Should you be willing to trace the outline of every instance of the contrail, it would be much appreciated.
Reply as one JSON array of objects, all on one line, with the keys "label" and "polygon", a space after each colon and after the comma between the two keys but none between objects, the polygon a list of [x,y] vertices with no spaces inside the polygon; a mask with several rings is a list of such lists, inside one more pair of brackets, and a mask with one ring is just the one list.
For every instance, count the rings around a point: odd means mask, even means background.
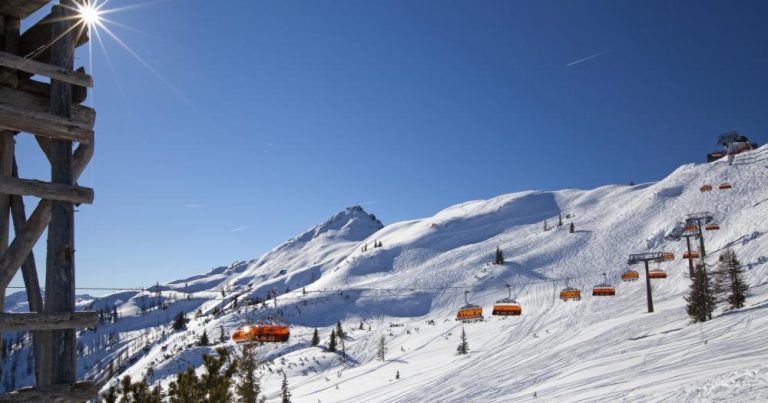
[{"label": "contrail", "polygon": [[238,232],[246,229],[250,227],[248,226],[244,226],[242,227],[235,228],[231,230],[229,231],[231,232]]},{"label": "contrail", "polygon": [[613,49],[609,49],[609,50],[604,51],[575,61],[569,63],[565,66],[570,66],[598,57],[606,54],[613,51]]}]

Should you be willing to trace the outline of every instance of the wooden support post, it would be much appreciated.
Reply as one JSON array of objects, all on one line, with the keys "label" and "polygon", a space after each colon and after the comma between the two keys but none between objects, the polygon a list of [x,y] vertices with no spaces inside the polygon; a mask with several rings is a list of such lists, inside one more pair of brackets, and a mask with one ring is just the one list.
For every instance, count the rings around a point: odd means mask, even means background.
[{"label": "wooden support post", "polygon": [[[0,177],[10,177],[12,174],[12,169],[15,150],[14,132],[10,131],[4,130],[0,132]],[[19,17],[5,16],[2,19],[2,49],[7,52],[17,52],[20,35],[20,21]],[[5,253],[8,247],[9,237],[10,215],[9,217],[11,199],[9,194],[0,194],[0,253]],[[4,312],[4,305],[6,290],[6,284],[0,287],[0,313]],[[2,348],[2,335],[0,332],[0,348]]]},{"label": "wooden support post", "polygon": [[[45,313],[75,313],[74,218],[73,204],[65,201],[51,201],[51,222],[48,229],[45,306]],[[76,384],[76,369],[75,330],[69,329],[43,332],[43,347],[39,385],[44,388],[59,384]],[[74,23],[71,9],[59,5],[52,10],[54,21],[52,30],[55,38],[61,37],[51,46],[51,64],[64,70],[73,70],[74,46],[72,34],[66,34]],[[74,185],[72,145],[72,140],[54,140],[51,144],[51,182],[64,185]],[[69,119],[71,115],[72,97],[72,85],[52,78],[50,99],[52,114]],[[71,0],[61,0],[61,5],[74,6]]]}]

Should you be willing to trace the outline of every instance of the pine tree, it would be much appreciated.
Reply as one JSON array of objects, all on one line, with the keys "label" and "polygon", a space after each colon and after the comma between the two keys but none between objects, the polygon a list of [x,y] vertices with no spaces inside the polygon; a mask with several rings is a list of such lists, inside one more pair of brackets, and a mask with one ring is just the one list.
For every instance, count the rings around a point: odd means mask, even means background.
[{"label": "pine tree", "polygon": [[708,274],[704,265],[701,264],[696,267],[691,287],[690,294],[685,299],[688,303],[686,310],[693,323],[706,321],[712,319],[712,313],[714,310],[716,301],[715,300],[713,287]]},{"label": "pine tree", "polygon": [[288,386],[287,376],[285,372],[283,372],[283,379],[281,389],[281,403],[290,403],[291,401],[290,399],[291,395],[289,391]]},{"label": "pine tree", "polygon": [[569,232],[572,233],[576,232],[575,231],[575,226],[573,222],[570,223],[570,228]]},{"label": "pine tree", "polygon": [[462,355],[466,354],[470,351],[466,335],[464,328],[462,328],[462,333],[460,339],[460,343],[457,348],[457,354]]},{"label": "pine tree", "polygon": [[548,225],[546,219],[544,222],[543,228],[545,232],[549,230]]},{"label": "pine tree", "polygon": [[200,339],[198,343],[199,346],[208,346],[210,343],[207,333],[207,332],[204,328],[204,331],[200,338]]},{"label": "pine tree", "polygon": [[743,278],[743,268],[734,251],[729,249],[719,256],[718,268],[715,272],[716,294],[727,294],[725,300],[728,304],[730,309],[738,309],[743,307],[746,300],[746,294],[749,288]]},{"label": "pine tree", "polygon": [[345,338],[346,336],[345,332],[344,332],[340,321],[337,321],[336,330],[336,334],[338,338]]},{"label": "pine tree", "polygon": [[174,319],[172,326],[174,330],[182,330],[186,328],[187,320],[185,316],[183,311],[177,314]]},{"label": "pine tree", "polygon": [[258,364],[255,353],[252,345],[246,345],[243,349],[242,353],[238,360],[238,364],[237,369],[240,381],[235,387],[235,393],[239,401],[245,403],[257,403],[261,389],[260,382],[256,375]]},{"label": "pine tree", "polygon": [[177,374],[177,379],[169,385],[169,401],[172,403],[195,403],[203,401],[204,392],[200,389],[198,377],[196,376],[195,371],[191,366],[186,371]]},{"label": "pine tree", "polygon": [[396,375],[395,379],[399,379],[398,380],[400,379],[400,375],[399,370],[396,371]]},{"label": "pine tree", "polygon": [[377,356],[381,361],[385,361],[386,349],[386,340],[384,335],[381,335],[379,343],[379,346]]},{"label": "pine tree", "polygon": [[200,385],[202,390],[208,395],[207,402],[228,402],[232,400],[232,395],[229,390],[231,385],[231,379],[236,371],[237,367],[237,363],[232,363],[225,369],[229,356],[229,349],[222,347],[216,349],[216,355],[203,354],[203,364],[206,371],[200,378]]},{"label": "pine tree", "polygon": [[358,327],[359,330],[364,330],[364,324],[362,320],[361,321],[359,325],[359,329]]},{"label": "pine tree", "polygon": [[558,227],[561,227],[563,225],[562,218],[562,214],[560,213],[558,217]]},{"label": "pine tree", "polygon": [[227,336],[224,330],[223,324],[222,326],[221,324],[219,329],[220,331],[220,337],[219,342],[223,344],[224,342],[225,344],[227,340]]},{"label": "pine tree", "polygon": [[504,263],[504,258],[503,253],[497,245],[497,247],[495,255],[494,264],[499,265],[503,265]]},{"label": "pine tree", "polygon": [[332,352],[336,352],[336,347],[337,343],[336,338],[335,329],[331,332],[327,350],[327,351]]},{"label": "pine tree", "polygon": [[319,336],[318,331],[315,327],[314,332],[311,340],[311,344],[313,347],[318,345],[320,340],[319,341]]}]

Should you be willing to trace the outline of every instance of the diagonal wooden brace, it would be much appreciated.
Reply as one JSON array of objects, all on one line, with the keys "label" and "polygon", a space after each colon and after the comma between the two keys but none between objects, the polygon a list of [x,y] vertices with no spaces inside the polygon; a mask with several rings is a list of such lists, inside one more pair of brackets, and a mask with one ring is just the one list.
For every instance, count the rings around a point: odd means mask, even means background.
[{"label": "diagonal wooden brace", "polygon": [[[52,219],[51,200],[42,199],[29,218],[21,233],[18,233],[6,251],[0,259],[0,289],[6,288],[15,275],[17,271],[32,250],[34,246]],[[82,173],[89,162],[93,155],[93,143],[80,144],[75,151],[73,157],[73,176],[76,180]]]}]

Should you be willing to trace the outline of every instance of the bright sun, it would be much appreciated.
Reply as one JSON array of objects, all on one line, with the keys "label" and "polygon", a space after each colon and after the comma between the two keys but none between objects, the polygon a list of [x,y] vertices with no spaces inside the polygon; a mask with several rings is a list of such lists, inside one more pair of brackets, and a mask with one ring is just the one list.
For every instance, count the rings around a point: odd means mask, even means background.
[{"label": "bright sun", "polygon": [[79,5],[78,10],[81,20],[89,26],[92,26],[98,23],[100,19],[100,11],[94,6],[89,3],[85,4],[80,6]]}]

